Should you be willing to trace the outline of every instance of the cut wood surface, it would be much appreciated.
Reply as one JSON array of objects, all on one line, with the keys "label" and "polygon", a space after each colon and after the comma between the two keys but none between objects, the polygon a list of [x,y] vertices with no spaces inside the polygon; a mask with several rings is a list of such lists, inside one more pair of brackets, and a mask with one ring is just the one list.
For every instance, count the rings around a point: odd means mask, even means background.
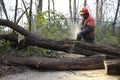
[{"label": "cut wood surface", "polygon": [[104,61],[105,69],[106,73],[110,75],[120,75],[120,59],[109,59],[111,60],[106,60]]},{"label": "cut wood surface", "polygon": [[30,33],[28,30],[26,30],[20,26],[12,22],[12,21],[0,19],[0,25],[7,26],[13,29],[21,34],[25,36],[25,38],[19,42],[18,46],[16,46],[20,49],[25,48],[28,46],[36,46],[44,48],[53,50],[62,51],[70,53],[70,52],[72,53],[79,54],[90,55],[101,54],[105,54],[119,56],[120,58],[120,48],[111,46],[99,45],[86,43],[75,40],[66,39],[62,40],[56,40],[44,38],[39,36],[35,34]]},{"label": "cut wood surface", "polygon": [[9,57],[4,57],[1,59],[1,63],[3,64],[12,65],[17,65],[17,66],[21,65],[30,67],[38,69],[45,69],[60,70],[72,70],[70,69],[75,70],[86,70],[99,69],[103,69],[104,67],[103,60],[105,60],[105,56],[96,56],[88,57],[72,58],[49,58],[39,57],[41,58],[35,57],[19,57],[7,56]]}]

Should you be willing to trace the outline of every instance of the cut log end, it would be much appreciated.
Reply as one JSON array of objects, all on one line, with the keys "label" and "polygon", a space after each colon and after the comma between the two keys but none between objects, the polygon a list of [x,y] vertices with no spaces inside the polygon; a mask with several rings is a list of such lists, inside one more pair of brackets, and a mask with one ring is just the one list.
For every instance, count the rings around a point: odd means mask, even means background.
[{"label": "cut log end", "polygon": [[109,60],[105,60],[104,62],[105,70],[108,75],[120,75],[120,59],[111,59]]}]

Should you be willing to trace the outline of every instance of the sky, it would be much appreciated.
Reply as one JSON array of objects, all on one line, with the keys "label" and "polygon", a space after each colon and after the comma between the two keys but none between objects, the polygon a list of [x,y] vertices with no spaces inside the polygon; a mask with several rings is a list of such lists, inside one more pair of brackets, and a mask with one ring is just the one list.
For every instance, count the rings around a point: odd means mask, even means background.
[{"label": "sky", "polygon": [[[67,17],[69,17],[69,0],[54,0],[55,2],[55,9],[57,12],[61,12],[63,14]],[[118,5],[114,2],[116,2],[116,0],[105,0],[108,2],[106,3],[104,4],[107,5],[111,5],[111,8],[110,6],[108,10],[108,7],[105,7],[104,9],[106,13],[104,14],[106,14],[105,17],[109,19],[113,19],[115,14],[116,9],[116,5]],[[8,13],[10,18],[12,19],[14,16],[14,12],[15,0],[10,1],[12,0],[4,0],[7,6]],[[95,18],[96,12],[95,13],[96,9],[96,5],[95,1],[97,0],[87,0],[87,6],[91,15]],[[79,14],[79,10],[83,7],[84,1],[85,0],[75,0],[77,1],[77,5],[79,5],[78,8],[77,14]],[[43,0],[43,11],[47,10],[48,6],[48,0]],[[17,0],[19,1],[19,7],[22,6],[23,6],[21,2],[21,0]],[[34,14],[35,12],[35,7],[33,4],[33,10],[32,10]],[[21,9],[19,9],[18,15],[22,14],[21,13]],[[51,7],[52,10],[52,0],[50,1]],[[26,1],[29,3],[31,1],[29,0],[23,0]],[[35,4],[35,0],[33,0],[34,2],[33,3]],[[109,1],[110,1],[112,2],[110,4]]]},{"label": "sky", "polygon": [[[55,2],[55,10],[59,11],[57,12],[62,12],[64,15],[69,16],[69,0],[54,0]],[[95,1],[96,0],[90,1],[92,0],[88,0],[87,3],[87,5],[89,9],[91,14],[92,14],[92,10],[95,6],[94,7]],[[79,13],[79,10],[83,7],[84,3],[84,0],[77,0],[78,11]],[[43,10],[47,10],[46,4],[47,6],[48,4],[47,0],[43,0]],[[51,10],[52,8],[52,1],[50,2],[51,6]],[[74,0],[72,0],[72,1],[73,1]],[[79,5],[79,6],[78,7],[78,5]],[[94,10],[93,9],[93,11],[94,11]]]},{"label": "sky", "polygon": [[[69,16],[69,0],[54,0],[55,2],[55,10],[62,13],[66,16]],[[9,11],[13,11],[15,4],[15,0],[12,0],[12,3],[11,0],[4,0],[7,5],[7,9],[9,9],[8,13],[9,15]],[[95,10],[91,10],[94,8],[95,0],[91,1],[92,0],[88,0],[87,3],[89,9],[91,14],[93,14],[91,13]],[[84,1],[85,0],[77,0],[77,6],[79,3],[78,10],[80,10],[82,8]],[[47,10],[48,6],[47,7],[48,3],[48,0],[43,0],[43,11]],[[19,7],[22,5],[21,0],[17,0],[19,1]],[[52,0],[50,1],[51,7],[52,10]],[[33,11],[34,13],[35,9],[33,9]],[[28,3],[30,0],[27,0]],[[35,4],[35,0],[33,0],[34,2]],[[34,6],[32,7],[34,8]],[[25,1],[26,0],[24,0],[24,1]],[[72,1],[73,1],[74,0],[72,0]],[[80,11],[78,11],[78,12],[79,12]],[[10,15],[11,15],[11,14],[10,13]]]}]

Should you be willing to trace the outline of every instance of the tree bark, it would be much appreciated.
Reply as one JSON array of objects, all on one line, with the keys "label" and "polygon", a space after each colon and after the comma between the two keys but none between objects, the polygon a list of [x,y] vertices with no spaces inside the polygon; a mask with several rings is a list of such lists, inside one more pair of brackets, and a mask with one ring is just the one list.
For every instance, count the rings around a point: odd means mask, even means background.
[{"label": "tree bark", "polygon": [[105,56],[97,56],[89,57],[73,58],[48,58],[40,57],[42,58],[34,57],[12,57],[8,56],[10,57],[3,57],[1,60],[2,64],[13,65],[17,65],[15,66],[22,65],[27,66],[32,68],[41,69],[45,69],[60,70],[79,70],[77,69],[81,70],[85,70],[98,69],[102,69],[104,68],[103,61],[104,59],[105,61]]},{"label": "tree bark", "polygon": [[87,0],[84,0],[84,6],[85,8],[87,4]]},{"label": "tree bark", "polygon": [[117,8],[116,11],[113,23],[112,30],[114,36],[115,34],[115,26],[118,14],[120,5],[120,0],[118,0]]},{"label": "tree bark", "polygon": [[43,0],[37,0],[38,4],[39,2],[37,9],[38,12],[40,10],[42,13],[42,4]]},{"label": "tree bark", "polygon": [[73,5],[74,5],[73,8],[73,12],[74,22],[76,22],[76,16],[77,12],[76,7],[76,0],[74,0]]},{"label": "tree bark", "polygon": [[0,34],[0,40],[4,40],[3,39],[6,41],[14,42],[18,43],[18,34],[15,34],[11,33],[13,34]]},{"label": "tree bark", "polygon": [[67,52],[70,53],[68,52],[79,54],[95,55],[96,54],[105,54],[119,56],[120,58],[120,48],[111,46],[99,45],[86,43],[74,40],[64,39],[66,40],[56,40],[44,38],[37,35],[31,33],[20,26],[8,20],[6,20],[0,19],[0,25],[8,26],[13,29],[22,34],[25,36],[25,37],[26,38],[21,41],[20,42],[18,47],[21,48],[23,48],[21,47],[21,46],[25,47],[30,46],[36,46],[48,49],[54,50]]},{"label": "tree bark", "polygon": [[55,4],[54,0],[52,0],[53,7],[53,11],[55,11]]},{"label": "tree bark", "polygon": [[28,25],[29,23],[29,30],[31,33],[32,29],[32,6],[33,2],[32,4],[33,0],[30,0],[30,4],[29,15],[29,20],[28,18],[29,22]]},{"label": "tree bark", "polygon": [[120,75],[120,59],[113,59],[109,60],[105,60],[104,62],[105,68],[106,73],[110,75]]},{"label": "tree bark", "polygon": [[15,24],[16,22],[17,16],[18,4],[18,0],[16,0],[15,10],[14,19]]},{"label": "tree bark", "polygon": [[2,4],[1,4],[4,12],[7,19],[8,20],[9,19],[8,16],[6,8],[4,2],[4,0],[1,0]]}]

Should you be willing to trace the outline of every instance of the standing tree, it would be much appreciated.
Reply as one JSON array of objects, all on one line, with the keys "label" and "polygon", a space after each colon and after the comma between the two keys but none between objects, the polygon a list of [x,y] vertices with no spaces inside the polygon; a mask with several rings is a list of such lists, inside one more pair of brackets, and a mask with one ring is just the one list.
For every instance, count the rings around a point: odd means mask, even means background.
[{"label": "standing tree", "polygon": [[5,8],[4,0],[1,0],[1,4],[4,12],[7,19],[9,19],[7,13],[6,6]]},{"label": "standing tree", "polygon": [[55,11],[55,4],[54,0],[52,0],[53,6],[53,11]]},{"label": "standing tree", "polygon": [[98,25],[98,20],[99,22],[98,18],[99,20],[99,11],[98,13],[99,9],[99,0],[96,0],[96,22]]},{"label": "standing tree", "polygon": [[0,0],[0,18],[2,18],[2,2]]},{"label": "standing tree", "polygon": [[42,4],[43,0],[36,0],[38,1],[37,12],[39,9],[42,13]]},{"label": "standing tree", "polygon": [[77,12],[76,7],[76,0],[74,0],[73,5],[74,6],[73,9],[74,18],[74,22],[76,22],[76,16]]},{"label": "standing tree", "polygon": [[29,15],[29,30],[31,33],[32,29],[31,31],[32,24],[31,26],[32,22],[31,24],[32,20],[31,22],[32,16],[32,4],[33,0],[30,0],[30,4]]},{"label": "standing tree", "polygon": [[116,11],[113,23],[112,32],[113,30],[113,36],[115,33],[115,26],[116,22],[119,9],[120,4],[120,0],[118,0],[117,8]]},{"label": "standing tree", "polygon": [[103,17],[103,0],[101,0],[100,7],[100,21],[102,21]]},{"label": "standing tree", "polygon": [[50,22],[50,0],[48,0],[48,16]]},{"label": "standing tree", "polygon": [[104,4],[103,0],[96,0],[96,21],[97,25],[100,25],[103,18],[103,2]]},{"label": "standing tree", "polygon": [[87,4],[87,0],[84,0],[84,6],[88,5]]},{"label": "standing tree", "polygon": [[72,9],[71,0],[69,0],[69,8],[70,18],[72,22]]},{"label": "standing tree", "polygon": [[16,24],[17,12],[18,4],[18,0],[16,0],[15,10],[14,21]]}]

